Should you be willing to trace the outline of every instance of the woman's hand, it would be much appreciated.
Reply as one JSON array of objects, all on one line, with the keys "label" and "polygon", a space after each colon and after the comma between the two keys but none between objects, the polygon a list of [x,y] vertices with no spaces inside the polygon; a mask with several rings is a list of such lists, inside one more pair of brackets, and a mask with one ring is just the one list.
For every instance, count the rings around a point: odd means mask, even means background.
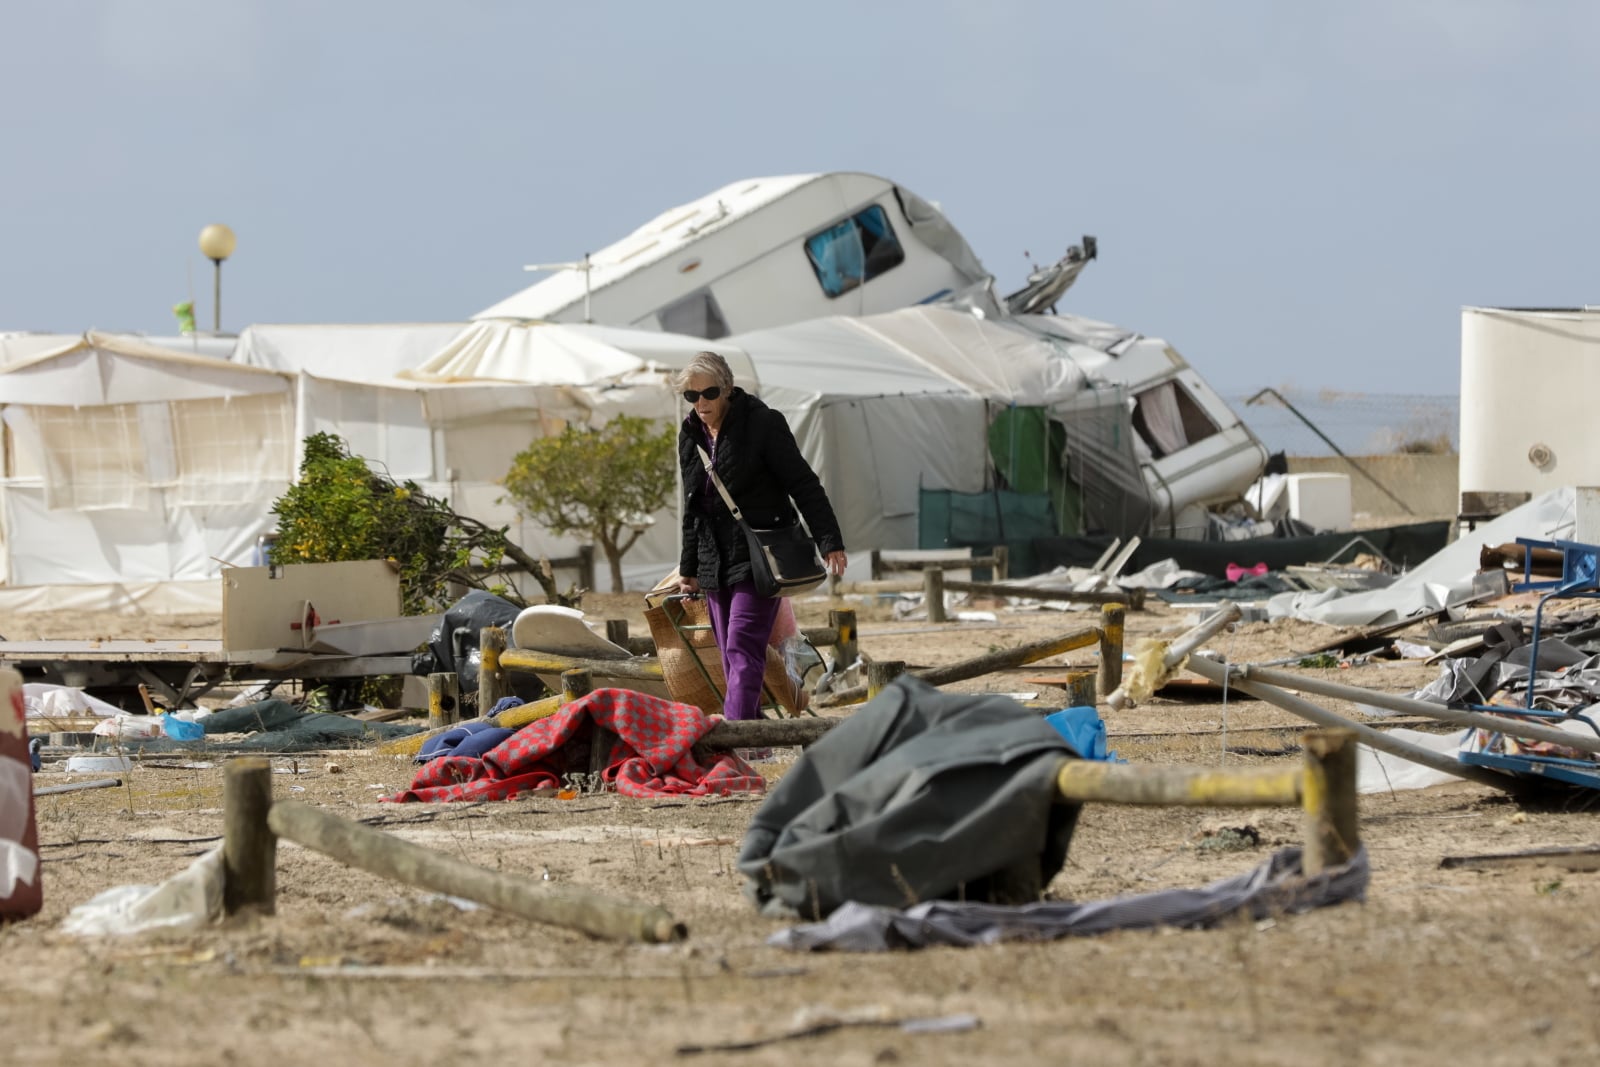
[{"label": "woman's hand", "polygon": [[834,576],[842,576],[846,568],[848,561],[847,554],[843,551],[835,551],[827,554],[824,560],[828,572]]},{"label": "woman's hand", "polygon": [[697,578],[693,577],[680,577],[678,581],[678,586],[680,594],[692,595],[696,595],[701,592],[699,583]]}]

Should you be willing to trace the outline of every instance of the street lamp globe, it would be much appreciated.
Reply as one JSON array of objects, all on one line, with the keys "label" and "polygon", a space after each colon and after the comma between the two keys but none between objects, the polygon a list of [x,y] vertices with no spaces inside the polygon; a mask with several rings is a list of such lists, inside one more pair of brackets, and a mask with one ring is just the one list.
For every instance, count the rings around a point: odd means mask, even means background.
[{"label": "street lamp globe", "polygon": [[203,228],[199,236],[199,247],[202,253],[214,263],[214,320],[213,333],[220,333],[220,309],[221,287],[220,275],[222,263],[232,254],[236,246],[236,236],[230,228],[223,224],[210,224]]},{"label": "street lamp globe", "polygon": [[230,257],[236,246],[236,237],[232,229],[223,224],[210,224],[203,228],[199,236],[199,247],[204,255],[215,262],[219,262]]}]

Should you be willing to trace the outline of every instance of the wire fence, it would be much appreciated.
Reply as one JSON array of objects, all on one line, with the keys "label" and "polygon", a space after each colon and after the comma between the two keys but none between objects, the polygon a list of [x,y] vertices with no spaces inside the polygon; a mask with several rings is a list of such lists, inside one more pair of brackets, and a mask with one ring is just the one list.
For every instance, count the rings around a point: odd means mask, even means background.
[{"label": "wire fence", "polygon": [[[1359,393],[1328,389],[1314,390],[1286,388],[1278,390],[1289,403],[1348,455],[1372,455],[1411,452],[1452,454],[1458,450],[1460,417],[1458,396]],[[1335,455],[1336,451],[1272,394],[1260,396],[1253,405],[1245,403],[1252,394],[1224,394],[1224,399],[1270,451],[1305,457]]]}]

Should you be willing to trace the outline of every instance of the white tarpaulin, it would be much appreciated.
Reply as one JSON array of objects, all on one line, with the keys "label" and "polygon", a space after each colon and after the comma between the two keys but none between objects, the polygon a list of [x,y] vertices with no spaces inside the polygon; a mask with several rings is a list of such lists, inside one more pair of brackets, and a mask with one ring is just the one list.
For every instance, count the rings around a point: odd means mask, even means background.
[{"label": "white tarpaulin", "polygon": [[539,385],[567,385],[586,384],[618,377],[645,366],[639,357],[586,335],[583,328],[542,323],[526,324],[501,321],[485,321],[466,325],[454,339],[417,367],[399,372],[398,377],[423,381],[508,381]]},{"label": "white tarpaulin", "polygon": [[232,359],[237,363],[289,373],[308,372],[324,379],[360,382],[382,382],[422,365],[453,340],[464,327],[459,323],[426,323],[422,324],[367,324],[251,325],[241,333]]},{"label": "white tarpaulin", "polygon": [[1557,489],[1533,500],[1448,545],[1426,561],[1384,589],[1341,595],[1337,589],[1316,593],[1282,593],[1268,600],[1269,618],[1292,617],[1331,625],[1354,626],[1382,625],[1465,601],[1473,594],[1473,576],[1478,574],[1481,546],[1508,543],[1520,537],[1541,540],[1572,539],[1575,522],[1575,489]]}]

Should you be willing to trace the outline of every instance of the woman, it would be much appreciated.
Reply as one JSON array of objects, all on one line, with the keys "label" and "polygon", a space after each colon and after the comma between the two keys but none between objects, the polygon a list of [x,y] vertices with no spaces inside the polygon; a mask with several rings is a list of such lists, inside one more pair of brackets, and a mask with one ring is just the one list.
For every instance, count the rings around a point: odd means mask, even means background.
[{"label": "woman", "polygon": [[782,600],[758,595],[753,584],[747,541],[706,470],[700,454],[702,447],[712,458],[714,468],[748,523],[762,529],[794,524],[796,504],[832,575],[843,574],[847,561],[839,525],[818,477],[805,461],[783,416],[733,384],[732,372],[723,357],[710,351],[695,354],[679,378],[685,400],[694,406],[680,428],[678,448],[685,493],[679,591],[705,595],[716,641],[722,654],[726,687],[724,714],[727,719],[758,719],[767,643]]}]

